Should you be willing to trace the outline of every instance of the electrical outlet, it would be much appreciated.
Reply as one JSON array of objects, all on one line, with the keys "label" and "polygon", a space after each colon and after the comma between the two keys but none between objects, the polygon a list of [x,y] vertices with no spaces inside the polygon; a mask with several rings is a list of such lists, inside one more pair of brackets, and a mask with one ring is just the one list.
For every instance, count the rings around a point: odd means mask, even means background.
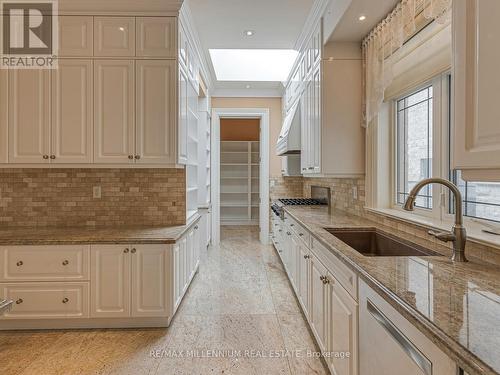
[{"label": "electrical outlet", "polygon": [[357,200],[358,198],[358,190],[357,186],[354,186],[352,189],[352,191],[353,199]]},{"label": "electrical outlet", "polygon": [[101,197],[101,186],[94,186],[93,189],[93,198],[96,199],[100,199]]}]

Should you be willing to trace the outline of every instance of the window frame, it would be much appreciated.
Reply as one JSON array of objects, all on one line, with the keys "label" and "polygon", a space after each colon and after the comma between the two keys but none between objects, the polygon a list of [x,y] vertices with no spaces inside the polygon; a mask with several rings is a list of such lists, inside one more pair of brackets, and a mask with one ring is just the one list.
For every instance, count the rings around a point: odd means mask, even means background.
[{"label": "window frame", "polygon": [[[398,134],[397,130],[398,124],[398,116],[397,105],[400,100],[428,87],[432,86],[433,90],[433,106],[432,149],[432,177],[442,177],[449,178],[449,151],[450,147],[442,147],[443,144],[448,144],[449,134],[449,119],[450,115],[449,110],[451,97],[449,88],[450,82],[450,72],[446,72],[409,89],[397,97],[391,100],[391,173],[390,208],[400,211],[404,211],[402,205],[398,203],[397,197],[398,189],[398,159],[397,150]],[[442,220],[447,216],[447,212],[446,192],[442,186],[437,184],[432,184],[432,208],[428,209],[426,208],[415,207],[414,213],[420,216]],[[442,142],[446,139],[446,143]]]}]

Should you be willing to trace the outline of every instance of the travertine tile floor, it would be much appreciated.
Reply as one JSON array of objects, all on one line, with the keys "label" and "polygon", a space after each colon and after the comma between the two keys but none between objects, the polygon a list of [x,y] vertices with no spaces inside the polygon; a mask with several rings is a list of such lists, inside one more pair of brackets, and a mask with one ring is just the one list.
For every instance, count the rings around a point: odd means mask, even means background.
[{"label": "travertine tile floor", "polygon": [[147,374],[167,375],[244,374],[272,375],[277,374],[327,374],[320,359],[308,357],[307,353],[317,350],[279,260],[272,247],[259,245],[257,228],[245,227],[223,227],[222,232],[222,241],[220,249],[210,249],[203,254],[199,271],[170,327],[165,329],[42,331],[16,332],[0,332],[0,375],[21,374],[25,375],[122,374],[138,375]]}]

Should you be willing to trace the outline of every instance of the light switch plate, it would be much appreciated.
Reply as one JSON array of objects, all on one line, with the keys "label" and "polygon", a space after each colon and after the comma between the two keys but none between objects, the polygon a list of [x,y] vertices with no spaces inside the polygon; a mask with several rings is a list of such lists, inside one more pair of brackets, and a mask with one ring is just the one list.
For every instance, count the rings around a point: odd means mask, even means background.
[{"label": "light switch plate", "polygon": [[93,198],[96,199],[100,199],[101,197],[101,186],[94,186],[93,189]]}]

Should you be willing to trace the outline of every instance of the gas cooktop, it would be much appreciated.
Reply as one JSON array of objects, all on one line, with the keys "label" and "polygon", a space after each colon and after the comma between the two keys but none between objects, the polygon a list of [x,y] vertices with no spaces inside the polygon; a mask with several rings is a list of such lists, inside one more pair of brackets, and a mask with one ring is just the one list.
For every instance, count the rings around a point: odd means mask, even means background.
[{"label": "gas cooktop", "polygon": [[326,202],[322,200],[309,198],[287,198],[285,199],[278,199],[278,201],[282,203],[284,205],[289,205],[293,206],[294,205],[327,205],[327,202]]}]

